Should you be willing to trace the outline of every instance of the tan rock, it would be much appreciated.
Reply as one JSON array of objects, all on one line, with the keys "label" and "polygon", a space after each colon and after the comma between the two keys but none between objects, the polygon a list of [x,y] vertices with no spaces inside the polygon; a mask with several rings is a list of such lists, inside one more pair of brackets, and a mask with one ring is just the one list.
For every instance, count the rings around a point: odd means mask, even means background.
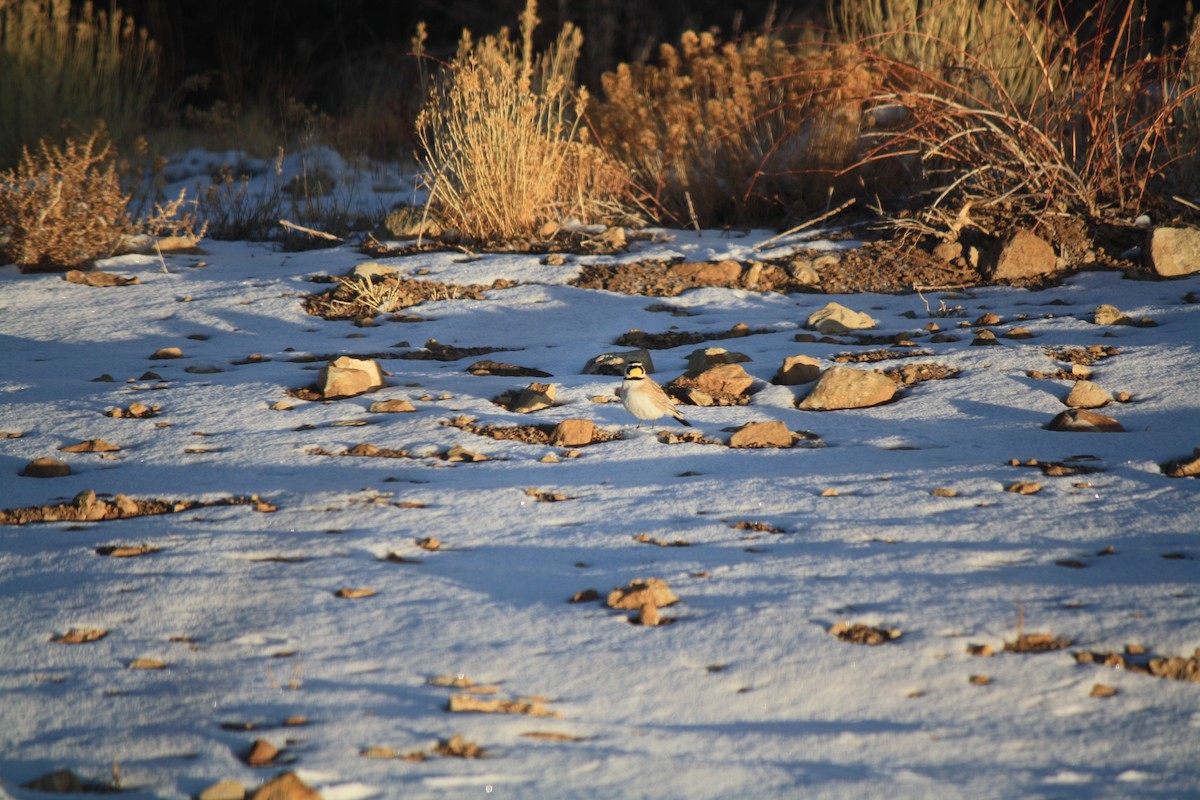
[{"label": "tan rock", "polygon": [[320,795],[292,772],[286,772],[275,777],[256,791],[252,796],[252,800],[321,800]]},{"label": "tan rock", "polygon": [[1200,230],[1188,228],[1158,227],[1150,234],[1148,246],[1144,250],[1146,260],[1160,277],[1176,277],[1200,272]]},{"label": "tan rock", "polygon": [[1185,477],[1200,476],[1200,448],[1195,448],[1192,459],[1187,458],[1167,463],[1162,468],[1164,473],[1170,477]]},{"label": "tan rock", "polygon": [[1018,229],[1005,238],[988,256],[985,265],[985,270],[992,280],[1006,281],[1036,278],[1056,272],[1058,268],[1058,259],[1051,245],[1032,232],[1024,229]]},{"label": "tan rock", "polygon": [[149,358],[153,360],[161,360],[178,359],[183,357],[183,353],[180,347],[166,347],[156,350]]},{"label": "tan rock", "polygon": [[198,794],[198,800],[244,800],[246,793],[242,784],[234,780],[226,779],[205,788]]},{"label": "tan rock", "polygon": [[1064,432],[1122,432],[1126,431],[1115,419],[1084,409],[1072,409],[1063,412],[1056,416],[1047,426],[1049,430]]},{"label": "tan rock", "polygon": [[551,447],[573,447],[586,445],[591,443],[595,430],[594,424],[590,419],[576,418],[564,420],[557,424],[551,435],[550,442]]},{"label": "tan rock", "polygon": [[1121,312],[1114,306],[1107,304],[1102,304],[1093,311],[1093,322],[1098,325],[1134,325],[1133,319],[1127,315]]},{"label": "tan rock", "polygon": [[854,311],[836,302],[831,302],[822,308],[812,313],[807,320],[806,327],[827,335],[841,334],[853,331],[874,328],[877,324],[875,320],[866,313]]},{"label": "tan rock", "polygon": [[48,457],[41,457],[28,462],[19,474],[26,477],[47,478],[65,477],[72,474],[69,465],[64,462]]},{"label": "tan rock", "polygon": [[817,359],[804,355],[798,355],[785,358],[773,382],[779,385],[799,385],[812,382],[820,378],[821,368],[820,363]]},{"label": "tan rock", "polygon": [[409,400],[395,398],[387,400],[373,402],[370,406],[369,411],[373,413],[408,413],[415,412],[416,409]]},{"label": "tan rock", "polygon": [[783,421],[762,421],[746,423],[731,435],[729,442],[730,448],[789,448],[793,446],[794,441],[791,433]]},{"label": "tan rock", "polygon": [[720,347],[711,347],[694,350],[688,357],[687,367],[688,371],[699,372],[717,365],[741,363],[751,361],[750,357],[742,353],[732,352]]},{"label": "tan rock", "polygon": [[741,277],[741,265],[735,260],[725,260],[720,262],[696,262],[675,264],[668,269],[669,273],[675,276],[689,279],[697,283],[709,285],[730,286],[735,285]]},{"label": "tan rock", "polygon": [[636,579],[624,587],[614,588],[607,598],[607,605],[613,609],[634,610],[639,610],[648,603],[658,608],[665,607],[678,602],[678,598],[670,589],[666,582],[656,577],[646,579]]},{"label": "tan rock", "polygon": [[661,624],[662,618],[657,606],[652,603],[644,603],[639,610],[638,621],[640,625],[652,627],[657,626]]},{"label": "tan rock", "polygon": [[382,373],[378,363],[370,359],[360,359],[349,356],[341,356],[327,364],[319,373],[317,384],[318,391],[327,399],[355,396],[385,386]]},{"label": "tan rock", "polygon": [[377,262],[365,262],[355,266],[351,273],[352,277],[359,280],[368,280],[373,281],[399,275],[399,269],[393,266],[381,264]]},{"label": "tan rock", "polygon": [[255,739],[244,759],[246,763],[252,766],[263,766],[271,764],[279,754],[280,750],[270,743],[263,739]]},{"label": "tan rock", "polygon": [[520,392],[514,401],[511,411],[519,413],[528,413],[553,406],[556,392],[556,387],[552,384],[534,382]]},{"label": "tan rock", "polygon": [[720,364],[694,374],[689,372],[672,382],[672,386],[696,389],[715,397],[725,395],[735,396],[744,395],[753,383],[753,378],[738,364]]},{"label": "tan rock", "polygon": [[797,406],[802,410],[820,411],[870,407],[889,401],[895,395],[896,384],[883,374],[841,366],[834,366],[826,370],[811,391]]},{"label": "tan rock", "polygon": [[1064,403],[1073,408],[1093,409],[1101,407],[1112,401],[1112,397],[1109,392],[1090,380],[1081,380],[1075,382]]}]

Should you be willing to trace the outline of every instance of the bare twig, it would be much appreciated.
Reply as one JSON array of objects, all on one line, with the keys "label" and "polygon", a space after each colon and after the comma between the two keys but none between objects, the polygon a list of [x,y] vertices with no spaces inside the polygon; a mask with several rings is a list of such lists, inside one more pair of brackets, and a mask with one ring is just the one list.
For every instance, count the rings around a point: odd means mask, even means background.
[{"label": "bare twig", "polygon": [[760,250],[786,237],[819,223],[840,213],[844,210],[857,202],[857,198],[850,198],[839,206],[818,216],[811,218],[800,224],[792,228],[769,239],[755,245],[752,249],[756,250]]},{"label": "bare twig", "polygon": [[305,233],[311,236],[334,241],[344,241],[341,237],[325,232],[301,226],[286,220],[280,220],[279,223],[283,227]]}]

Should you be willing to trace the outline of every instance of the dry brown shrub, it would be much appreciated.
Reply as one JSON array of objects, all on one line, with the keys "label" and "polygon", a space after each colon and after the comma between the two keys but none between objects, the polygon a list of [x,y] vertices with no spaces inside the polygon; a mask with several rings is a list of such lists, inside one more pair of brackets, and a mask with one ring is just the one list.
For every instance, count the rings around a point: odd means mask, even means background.
[{"label": "dry brown shrub", "polygon": [[128,208],[129,197],[121,187],[114,153],[101,126],[82,141],[69,138],[61,148],[43,139],[34,153],[25,148],[19,165],[14,169],[0,173],[0,233],[6,237],[0,244],[6,259],[18,264],[25,271],[54,270],[71,268],[112,254],[133,229]]},{"label": "dry brown shrub", "polygon": [[629,168],[661,218],[679,224],[705,225],[781,218],[793,203],[824,202],[835,177],[856,159],[863,105],[874,79],[855,47],[827,47],[814,42],[792,45],[771,31],[725,43],[713,32],[685,32],[676,46],[661,44],[656,64],[624,65],[602,76],[604,101],[593,116],[603,146]]},{"label": "dry brown shrub", "polygon": [[[514,41],[507,28],[476,43],[464,30],[455,59],[431,80],[428,94],[417,119],[417,134],[432,207],[445,226],[457,228],[466,237],[490,241],[507,241],[535,235],[544,224],[574,217],[584,222],[601,221],[619,212],[625,180],[603,153],[590,143],[581,121],[589,99],[586,90],[576,86],[573,76],[582,42],[582,32],[567,23],[546,51],[535,54],[531,38],[538,21],[535,2],[529,1],[521,18],[520,42]],[[423,27],[413,41],[419,54],[423,43]]]}]

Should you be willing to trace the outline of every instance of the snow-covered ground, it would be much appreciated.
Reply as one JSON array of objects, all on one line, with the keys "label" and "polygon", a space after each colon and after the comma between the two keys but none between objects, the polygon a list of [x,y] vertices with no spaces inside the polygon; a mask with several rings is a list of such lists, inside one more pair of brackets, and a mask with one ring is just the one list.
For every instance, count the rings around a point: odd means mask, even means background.
[{"label": "snow-covered ground", "polygon": [[[204,241],[204,255],[112,258],[101,267],[141,282],[102,290],[0,267],[0,432],[23,435],[0,440],[0,508],[67,502],[81,491],[187,501],[257,494],[277,511],[237,505],[105,522],[0,527],[0,795],[42,797],[20,785],[60,768],[103,783],[118,765],[127,796],[185,798],[225,778],[251,788],[288,769],[329,798],[1125,797],[1200,797],[1200,685],[1076,662],[1074,653],[1143,646],[1155,656],[1191,656],[1200,640],[1200,481],[1167,478],[1159,467],[1200,445],[1200,306],[1183,301],[1200,279],[1151,283],[1086,272],[1046,291],[982,288],[957,297],[780,295],[707,288],[664,300],[571,288],[582,258],[551,268],[533,256],[442,253],[383,260],[411,276],[459,284],[515,279],[516,287],[412,308],[424,321],[361,328],[304,314],[311,274],[341,275],[366,258],[352,247],[285,254],[266,245]],[[618,403],[593,403],[620,381],[581,370],[626,330],[721,332],[740,322],[773,332],[709,343],[743,353],[760,389],[748,406],[682,409],[712,439],[747,421],[778,419],[828,446],[752,451],[658,440],[667,423],[640,428]],[[961,370],[958,379],[922,382],[888,405],[862,410],[804,413],[793,404],[808,388],[769,384],[784,357],[803,353],[822,360],[871,346],[794,341],[810,313],[832,299],[876,318],[878,334],[910,332],[931,361]],[[388,387],[339,402],[302,402],[286,393],[312,383],[322,362],[292,360],[304,355],[403,353],[432,339],[455,346],[511,348],[487,357],[550,372],[560,405],[525,417],[490,402],[531,379],[471,376],[463,361],[381,359]],[[1099,344],[1120,350],[1094,364],[1094,381],[1131,399],[1105,408],[1126,433],[1060,433],[1044,427],[1064,406],[1069,382],[1028,377],[1064,366],[1048,350]],[[550,423],[581,416],[624,437],[563,458],[566,450],[484,438],[441,423],[463,414],[491,424]],[[673,624],[645,628],[600,602],[568,603],[570,596],[651,577],[665,579],[681,602],[661,611]],[[743,257],[769,234],[674,233],[671,242],[637,245],[630,256]],[[463,676],[503,700],[535,698],[555,716],[450,712],[441,676]],[[974,348],[969,324],[988,311],[1035,336]],[[839,620],[901,631],[900,638],[877,647],[847,643],[827,632]],[[1072,639],[1071,647],[1047,653],[1003,653],[1022,616],[1023,630]],[[1086,454],[1096,473],[1053,478],[1009,460],[1061,461]],[[52,480],[18,476],[27,461],[48,455],[69,462],[73,475]],[[653,352],[659,382],[679,376],[696,345]],[[1157,327],[1097,326],[1090,313],[1105,302]],[[409,451],[410,459],[328,457],[362,442]],[[242,760],[256,738],[283,750],[271,766],[253,768]],[[484,749],[476,760],[433,753],[456,733]],[[119,420],[104,413],[135,401],[162,407],[157,418]],[[391,397],[411,400],[416,413],[369,414],[368,405]],[[85,627],[109,631],[100,641],[66,645],[51,638]],[[110,455],[58,451],[87,438],[121,446]],[[147,544],[158,550],[139,557],[103,557],[97,547]],[[457,444],[490,460],[457,464],[434,457]],[[934,343],[923,327],[932,320],[959,340]],[[648,310],[662,301],[695,313],[687,318]],[[1042,484],[1035,495],[1004,491],[1019,480]],[[150,360],[160,347],[180,347],[183,359]],[[370,598],[336,597],[343,587],[374,589]],[[164,669],[130,669],[137,658],[161,661]],[[540,503],[528,488],[571,498]],[[415,544],[431,535],[443,543],[435,553]],[[943,298],[957,316],[930,317]]]}]

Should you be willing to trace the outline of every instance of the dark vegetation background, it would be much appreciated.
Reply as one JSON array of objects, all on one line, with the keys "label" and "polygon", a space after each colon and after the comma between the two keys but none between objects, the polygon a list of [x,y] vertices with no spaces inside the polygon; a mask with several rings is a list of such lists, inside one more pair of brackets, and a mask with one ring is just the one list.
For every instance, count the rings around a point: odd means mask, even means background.
[{"label": "dark vegetation background", "polygon": [[[375,80],[410,83],[416,70],[407,53],[418,21],[427,23],[430,54],[450,56],[464,26],[479,37],[506,25],[515,29],[524,0],[336,0],[209,0],[200,4],[173,0],[120,0],[115,4],[148,29],[161,48],[164,98],[175,106],[190,104],[200,107],[216,99],[244,105],[270,97],[295,99],[335,116],[362,94],[362,84]],[[715,0],[561,0],[539,4],[540,36],[549,40],[566,20],[580,26],[586,36],[579,80],[595,90],[600,74],[621,62],[638,61],[653,55],[658,43],[676,41],[683,31],[717,27],[727,35],[759,28],[765,23],[780,25],[825,25],[825,1]],[[1148,0],[1143,33],[1150,48],[1183,42],[1188,0]],[[1069,20],[1086,26],[1087,14],[1103,3],[1092,0],[1062,0]]]}]

